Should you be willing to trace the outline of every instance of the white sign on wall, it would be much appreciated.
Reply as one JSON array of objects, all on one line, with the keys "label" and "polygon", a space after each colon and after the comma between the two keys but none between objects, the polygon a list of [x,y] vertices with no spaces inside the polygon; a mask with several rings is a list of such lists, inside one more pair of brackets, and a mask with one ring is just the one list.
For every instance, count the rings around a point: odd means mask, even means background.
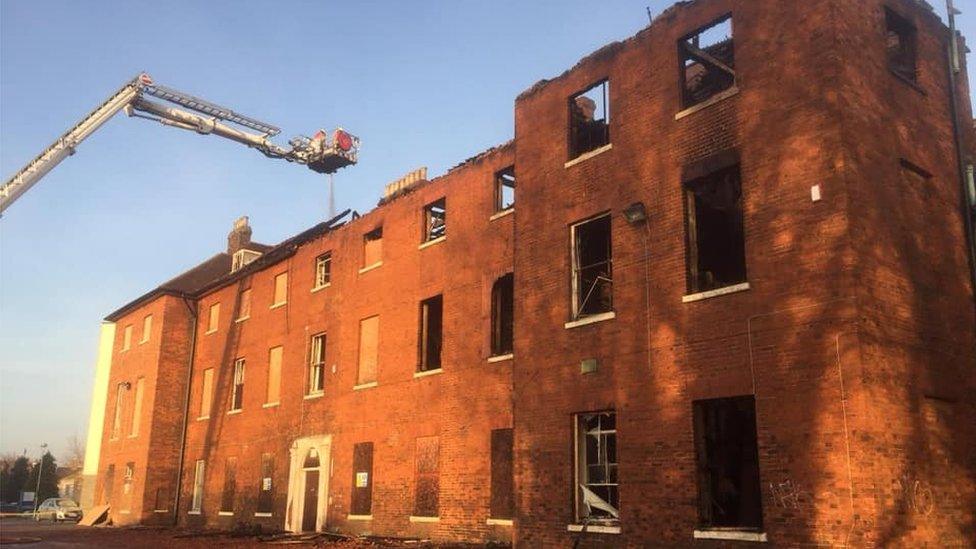
[{"label": "white sign on wall", "polygon": [[362,488],[368,486],[368,472],[356,472],[356,488]]}]

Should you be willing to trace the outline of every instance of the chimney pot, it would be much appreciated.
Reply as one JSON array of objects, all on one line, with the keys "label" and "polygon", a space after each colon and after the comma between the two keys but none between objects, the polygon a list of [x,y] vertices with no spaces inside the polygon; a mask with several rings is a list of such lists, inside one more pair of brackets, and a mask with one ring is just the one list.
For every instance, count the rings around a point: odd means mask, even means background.
[{"label": "chimney pot", "polygon": [[228,244],[227,253],[231,255],[242,249],[247,248],[251,241],[252,231],[249,225],[247,216],[242,216],[234,222],[232,230],[228,236]]}]

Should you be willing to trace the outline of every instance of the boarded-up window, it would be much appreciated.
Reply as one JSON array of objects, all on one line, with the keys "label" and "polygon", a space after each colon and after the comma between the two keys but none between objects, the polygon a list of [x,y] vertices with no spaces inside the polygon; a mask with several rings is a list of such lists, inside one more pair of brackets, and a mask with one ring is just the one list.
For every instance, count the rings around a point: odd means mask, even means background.
[{"label": "boarded-up window", "polygon": [[363,258],[363,267],[368,267],[382,262],[382,243],[383,231],[382,227],[379,227],[364,235]]},{"label": "boarded-up window", "polygon": [[310,354],[308,380],[308,389],[307,394],[317,394],[323,392],[324,388],[325,359],[326,345],[326,334],[323,333],[312,336],[310,348]]},{"label": "boarded-up window", "polygon": [[143,343],[148,342],[150,338],[152,326],[152,316],[151,314],[144,317],[142,337],[140,342]]},{"label": "boarded-up window", "polygon": [[241,291],[240,296],[240,300],[238,320],[241,320],[249,318],[251,305],[251,289],[248,288]]},{"label": "boarded-up window", "polygon": [[283,348],[279,346],[270,349],[269,354],[268,382],[267,389],[267,403],[278,403],[280,399],[281,371],[282,363]]},{"label": "boarded-up window", "polygon": [[419,356],[418,371],[427,371],[441,368],[442,333],[443,327],[443,295],[437,295],[421,302],[420,311]]},{"label": "boarded-up window", "polygon": [[512,272],[500,277],[493,285],[491,297],[492,303],[491,332],[491,355],[496,356],[513,353],[514,288],[514,280]]},{"label": "boarded-up window", "polygon": [[490,517],[498,519],[511,519],[514,515],[514,482],[513,477],[514,473],[513,464],[513,429],[492,429],[491,436],[491,454]]},{"label": "boarded-up window", "polygon": [[128,325],[124,328],[123,339],[123,343],[122,350],[125,351],[131,348],[132,331],[132,325]]},{"label": "boarded-up window", "polygon": [[135,462],[127,462],[124,470],[123,481],[123,490],[121,506],[122,510],[128,511],[131,510],[134,490],[133,486],[134,480]]},{"label": "boarded-up window", "polygon": [[213,388],[213,368],[204,370],[201,388],[201,395],[199,415],[200,418],[204,418],[209,417],[211,411]]},{"label": "boarded-up window", "polygon": [[111,439],[118,439],[121,433],[123,407],[124,401],[124,396],[126,389],[126,383],[119,383],[117,386],[116,397],[113,420],[111,435]]},{"label": "boarded-up window", "polygon": [[141,413],[144,391],[144,378],[140,377],[136,383],[132,420],[130,428],[130,436],[134,437],[138,436],[140,428]]},{"label": "boarded-up window", "polygon": [[280,305],[287,302],[287,295],[288,273],[284,272],[277,275],[274,280],[274,293],[272,306]]},{"label": "boarded-up window", "polygon": [[261,460],[261,473],[259,481],[259,485],[257,505],[257,513],[271,513],[273,506],[273,454],[263,452]]},{"label": "boarded-up window", "polygon": [[224,473],[224,480],[221,498],[220,512],[234,512],[236,489],[236,477],[237,461],[236,457],[228,457],[225,462]]},{"label": "boarded-up window", "polygon": [[194,480],[191,503],[191,512],[199,513],[201,511],[204,486],[205,464],[204,460],[197,460],[195,464]]},{"label": "boarded-up window", "polygon": [[415,502],[413,515],[423,517],[437,517],[439,510],[439,440],[438,436],[416,438]]},{"label": "boarded-up window", "polygon": [[155,492],[154,501],[154,511],[168,511],[168,490],[164,487],[158,487]]},{"label": "boarded-up window", "polygon": [[213,332],[218,329],[219,321],[220,303],[215,303],[210,306],[209,311],[208,323],[207,332]]},{"label": "boarded-up window", "polygon": [[699,526],[705,528],[733,528],[757,530],[762,529],[762,512],[755,414],[755,401],[753,396],[697,401],[693,403],[694,427],[699,499]]},{"label": "boarded-up window", "polygon": [[373,459],[373,442],[368,442],[354,444],[353,455],[353,469],[352,492],[350,514],[357,515],[370,515],[371,511],[373,475],[372,467]]},{"label": "boarded-up window", "polygon": [[379,316],[373,316],[360,321],[359,350],[359,359],[357,381],[358,385],[377,381],[378,349],[378,336]]},{"label": "boarded-up window", "polygon": [[235,360],[234,365],[233,387],[231,396],[230,411],[238,410],[242,409],[243,401],[244,379],[245,369],[245,361],[243,358]]},{"label": "boarded-up window", "polygon": [[112,500],[114,487],[115,469],[114,464],[109,464],[105,473],[103,486],[102,501],[103,504],[109,504]]}]

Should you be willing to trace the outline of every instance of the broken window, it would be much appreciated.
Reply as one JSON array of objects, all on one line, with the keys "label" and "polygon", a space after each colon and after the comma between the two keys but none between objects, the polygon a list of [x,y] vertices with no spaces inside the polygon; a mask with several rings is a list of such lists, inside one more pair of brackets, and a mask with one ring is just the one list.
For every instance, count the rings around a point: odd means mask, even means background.
[{"label": "broken window", "polygon": [[609,105],[609,80],[604,80],[582,92],[569,98],[569,113],[570,124],[569,133],[570,159],[574,158],[604,146],[610,144],[609,125],[610,120]]},{"label": "broken window", "polygon": [[420,335],[418,371],[427,371],[441,368],[441,359],[443,316],[443,295],[437,295],[421,302],[420,311]]},{"label": "broken window", "polygon": [[693,403],[694,430],[698,485],[699,521],[702,528],[735,528],[757,530],[762,528],[761,489],[759,473],[754,396],[737,397],[697,401]]},{"label": "broken window", "polygon": [[502,170],[498,171],[495,175],[494,204],[494,209],[495,213],[504,211],[514,207],[515,201],[515,195],[516,179],[514,166],[510,166]]},{"label": "broken window", "polygon": [[429,242],[437,239],[446,236],[446,198],[440,198],[424,207],[424,216],[425,228],[422,242]]},{"label": "broken window", "polygon": [[730,14],[721,19],[686,36],[678,41],[683,107],[688,108],[701,103],[718,94],[733,87],[736,81],[732,19]]},{"label": "broken window", "polygon": [[576,489],[576,518],[578,522],[600,522],[615,523],[619,517],[618,467],[615,416],[613,410],[593,413],[577,414],[575,418],[576,452],[576,473],[575,477]]},{"label": "broken window", "polygon": [[236,457],[228,457],[225,462],[224,473],[224,481],[219,512],[223,513],[232,513],[234,509],[236,490],[236,477],[237,461]]},{"label": "broken window", "polygon": [[359,353],[358,362],[357,385],[363,385],[369,383],[377,382],[378,355],[378,336],[379,316],[374,316],[360,320]]},{"label": "broken window", "polygon": [[315,288],[320,288],[330,284],[331,278],[331,252],[326,252],[316,258],[315,271]]},{"label": "broken window", "polygon": [[286,304],[287,299],[288,271],[275,275],[274,284],[274,290],[272,307]]},{"label": "broken window", "polygon": [[143,331],[140,343],[144,343],[149,341],[151,332],[152,324],[152,316],[151,314],[144,317],[143,327]]},{"label": "broken window", "polygon": [[193,487],[190,512],[199,514],[201,512],[204,487],[205,464],[204,460],[197,460],[195,464]]},{"label": "broken window", "polygon": [[495,281],[492,288],[491,352],[492,356],[499,356],[513,353],[514,286],[514,278],[512,273],[508,273]]},{"label": "broken window", "polygon": [[218,328],[219,318],[220,304],[219,302],[211,305],[209,309],[208,322],[207,329],[207,333],[215,332]]},{"label": "broken window", "polygon": [[372,486],[373,442],[364,442],[354,444],[353,455],[353,481],[350,514],[363,516],[371,514]]},{"label": "broken window", "polygon": [[573,280],[573,319],[612,311],[612,265],[611,218],[608,212],[600,216],[571,226]]},{"label": "broken window", "polygon": [[692,179],[685,183],[687,225],[686,229],[687,247],[687,282],[689,293],[696,293],[746,282],[746,269],[740,169],[737,163]]},{"label": "broken window", "polygon": [[267,387],[266,404],[278,404],[280,400],[281,376],[283,349],[281,346],[270,348],[269,353],[268,382]]},{"label": "broken window", "polygon": [[129,350],[131,346],[132,330],[132,324],[125,326],[123,336],[123,342],[122,351]]},{"label": "broken window", "polygon": [[243,402],[244,378],[245,360],[241,358],[234,361],[233,387],[231,397],[230,411],[234,411],[241,410]]},{"label": "broken window", "polygon": [[514,519],[515,502],[514,497],[513,437],[513,432],[511,428],[491,430],[490,513],[490,517],[497,519]]},{"label": "broken window", "polygon": [[307,394],[318,394],[324,391],[325,358],[326,342],[326,333],[321,333],[311,337],[308,383],[308,389]]},{"label": "broken window", "polygon": [[139,377],[136,383],[132,420],[130,427],[130,437],[134,437],[138,436],[140,427],[140,420],[144,389],[144,377]]},{"label": "broken window", "polygon": [[114,487],[115,469],[114,464],[109,464],[105,473],[102,498],[102,503],[107,504],[111,503]]},{"label": "broken window", "polygon": [[439,512],[439,440],[437,436],[421,437],[416,439],[416,448],[415,501],[413,515],[421,517],[437,517]]},{"label": "broken window", "polygon": [[256,512],[268,514],[272,513],[273,503],[273,479],[273,454],[269,453],[263,453],[261,457],[261,472],[260,477]]},{"label": "broken window", "polygon": [[126,389],[126,383],[122,382],[117,385],[116,398],[111,435],[111,439],[118,439],[120,435],[122,426],[122,419],[124,396]]},{"label": "broken window", "polygon": [[910,21],[888,8],[885,8],[886,34],[886,49],[888,66],[890,70],[899,76],[915,83],[917,77],[916,42],[916,28]]},{"label": "broken window", "polygon": [[250,317],[251,297],[251,288],[247,288],[241,291],[239,299],[239,310],[238,321],[244,320]]},{"label": "broken window", "polygon": [[208,418],[210,415],[212,401],[213,387],[213,368],[208,368],[203,371],[199,417],[201,419]]},{"label": "broken window", "polygon": [[383,227],[378,227],[364,235],[363,264],[364,269],[382,263],[382,249]]}]

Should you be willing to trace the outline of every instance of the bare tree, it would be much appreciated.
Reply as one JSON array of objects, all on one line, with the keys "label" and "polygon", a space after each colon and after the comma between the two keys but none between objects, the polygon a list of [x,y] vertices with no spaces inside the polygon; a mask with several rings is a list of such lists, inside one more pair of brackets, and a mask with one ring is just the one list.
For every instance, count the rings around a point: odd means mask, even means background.
[{"label": "bare tree", "polygon": [[64,466],[72,468],[79,468],[83,466],[85,454],[85,447],[76,434],[68,438],[63,462]]}]

